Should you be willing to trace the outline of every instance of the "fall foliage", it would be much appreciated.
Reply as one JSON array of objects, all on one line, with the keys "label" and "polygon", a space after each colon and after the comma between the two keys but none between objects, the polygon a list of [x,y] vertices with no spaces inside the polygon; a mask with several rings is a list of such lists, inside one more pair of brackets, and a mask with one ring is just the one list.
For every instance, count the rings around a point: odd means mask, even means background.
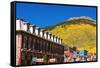
[{"label": "fall foliage", "polygon": [[89,51],[92,52],[96,52],[96,23],[97,22],[86,19],[76,19],[78,20],[74,19],[76,20],[65,21],[61,23],[50,27],[51,26],[47,27],[46,27],[49,32],[63,39],[63,43],[68,46],[73,47],[74,46],[78,48],[78,50],[84,50],[84,49]]}]

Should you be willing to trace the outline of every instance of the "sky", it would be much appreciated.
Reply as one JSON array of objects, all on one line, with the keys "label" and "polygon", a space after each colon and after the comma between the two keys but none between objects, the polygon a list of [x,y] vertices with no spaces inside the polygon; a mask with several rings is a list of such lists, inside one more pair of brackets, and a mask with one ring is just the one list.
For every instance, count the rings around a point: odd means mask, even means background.
[{"label": "sky", "polygon": [[32,23],[33,24],[41,28],[45,27],[46,26],[51,26],[57,24],[66,20],[72,17],[76,17],[85,16],[89,17],[95,20],[96,20],[96,8],[94,7],[86,7],[80,6],[82,7],[78,6],[72,6],[66,5],[68,6],[60,5],[51,5],[41,4],[27,3],[16,3],[16,18],[19,18]]}]

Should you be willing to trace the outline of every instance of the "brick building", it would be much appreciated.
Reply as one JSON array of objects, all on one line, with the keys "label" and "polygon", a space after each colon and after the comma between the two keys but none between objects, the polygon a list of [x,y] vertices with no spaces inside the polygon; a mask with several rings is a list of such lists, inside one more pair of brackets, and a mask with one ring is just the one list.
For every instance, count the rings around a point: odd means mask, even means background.
[{"label": "brick building", "polygon": [[16,65],[27,65],[40,64],[44,64],[59,63],[63,63],[64,61],[64,46],[62,44],[62,39],[61,39],[58,37],[52,34],[51,34],[43,29],[41,29],[32,24],[21,19],[16,19]]}]

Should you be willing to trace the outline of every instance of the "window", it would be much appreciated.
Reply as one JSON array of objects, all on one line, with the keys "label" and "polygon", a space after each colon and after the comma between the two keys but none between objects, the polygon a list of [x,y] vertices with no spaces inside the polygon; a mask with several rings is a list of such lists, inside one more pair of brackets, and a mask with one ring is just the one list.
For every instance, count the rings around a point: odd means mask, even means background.
[{"label": "window", "polygon": [[36,43],[35,39],[36,40],[33,36],[32,41],[32,50],[36,49],[35,48],[35,41]]},{"label": "window", "polygon": [[32,39],[30,36],[28,39],[28,49],[31,49]]},{"label": "window", "polygon": [[27,38],[24,34],[24,36],[22,36],[22,48],[27,48]]}]

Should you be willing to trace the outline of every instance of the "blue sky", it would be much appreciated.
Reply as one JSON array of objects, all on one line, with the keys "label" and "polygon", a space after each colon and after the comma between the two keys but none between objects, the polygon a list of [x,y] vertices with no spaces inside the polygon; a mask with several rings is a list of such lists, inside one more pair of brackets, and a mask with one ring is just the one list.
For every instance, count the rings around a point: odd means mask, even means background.
[{"label": "blue sky", "polygon": [[55,5],[38,4],[21,3],[16,3],[16,18],[20,18],[25,20],[26,21],[31,22],[31,23],[36,25],[37,26],[41,28],[45,26],[51,26],[56,24],[60,22],[62,22],[68,19],[68,18],[75,17],[86,16],[90,17],[95,20],[96,20],[96,8],[94,7],[85,7],[73,6],[69,6]]}]

